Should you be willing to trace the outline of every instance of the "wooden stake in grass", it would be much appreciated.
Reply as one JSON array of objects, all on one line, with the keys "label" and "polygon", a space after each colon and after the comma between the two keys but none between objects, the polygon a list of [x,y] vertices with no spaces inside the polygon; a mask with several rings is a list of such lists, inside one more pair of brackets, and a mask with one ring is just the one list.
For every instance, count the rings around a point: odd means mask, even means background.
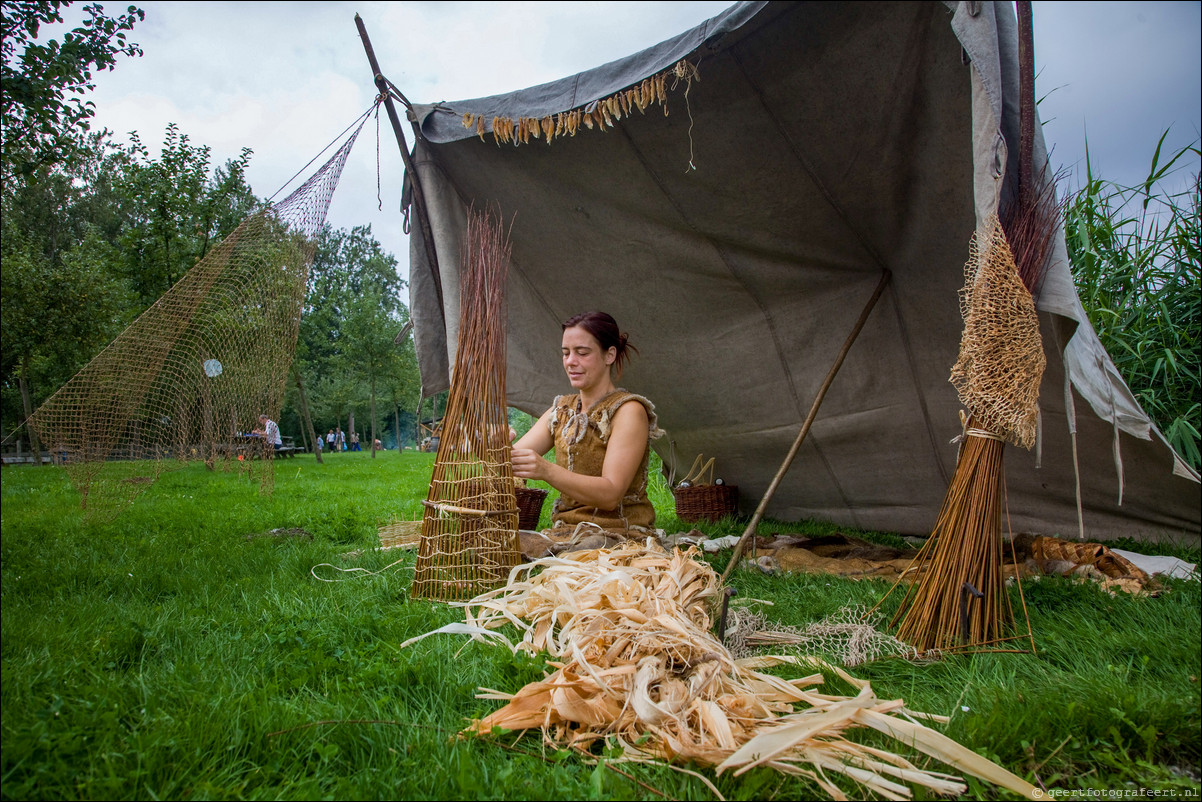
[{"label": "wooden stake in grass", "polygon": [[441,600],[467,599],[504,584],[510,570],[521,562],[515,489],[510,460],[505,383],[505,286],[509,263],[509,246],[497,220],[473,210],[469,215],[460,291],[461,317],[455,362],[441,436],[425,507],[412,596]]}]

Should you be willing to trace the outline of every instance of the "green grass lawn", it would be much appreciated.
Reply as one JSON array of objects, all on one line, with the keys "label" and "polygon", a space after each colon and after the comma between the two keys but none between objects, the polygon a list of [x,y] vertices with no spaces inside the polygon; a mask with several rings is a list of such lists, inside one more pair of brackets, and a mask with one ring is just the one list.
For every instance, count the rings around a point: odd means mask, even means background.
[{"label": "green grass lawn", "polygon": [[[397,644],[462,617],[454,607],[408,598],[413,552],[374,552],[377,526],[391,519],[419,519],[433,454],[329,454],[321,466],[310,455],[277,462],[274,494],[265,498],[244,474],[189,467],[165,474],[121,516],[108,523],[85,519],[66,474],[57,468],[5,467],[0,482],[2,642],[2,796],[7,799],[115,798],[712,799],[702,781],[664,767],[627,764],[610,768],[544,747],[536,735],[489,740],[456,737],[465,724],[498,706],[474,695],[483,686],[512,692],[543,675],[543,662],[459,637],[435,636],[401,651]],[[923,665],[891,659],[851,669],[884,697],[903,697],[912,709],[953,716],[945,733],[1035,783],[1063,791],[1159,789],[1161,796],[1198,799],[1202,719],[1202,596],[1197,582],[1171,581],[1159,598],[1112,597],[1090,584],[1046,578],[1025,588],[1039,654],[967,654]],[[890,588],[887,583],[802,575],[768,576],[738,571],[733,577],[741,597],[774,601],[769,614],[783,624],[805,625],[850,604],[872,605]],[[713,780],[728,799],[797,799],[815,796],[816,786],[762,769]],[[669,490],[660,482],[654,495],[662,527],[678,531]],[[834,527],[765,522],[763,531],[822,532]],[[968,799],[998,799],[999,790],[971,780]],[[739,522],[702,527],[714,534],[741,533]],[[299,529],[312,536],[262,536],[271,529]],[[368,571],[344,574],[324,564]],[[712,560],[721,572],[728,554]],[[1177,553],[1196,563],[1197,551]],[[830,692],[851,692],[831,681]]]}]

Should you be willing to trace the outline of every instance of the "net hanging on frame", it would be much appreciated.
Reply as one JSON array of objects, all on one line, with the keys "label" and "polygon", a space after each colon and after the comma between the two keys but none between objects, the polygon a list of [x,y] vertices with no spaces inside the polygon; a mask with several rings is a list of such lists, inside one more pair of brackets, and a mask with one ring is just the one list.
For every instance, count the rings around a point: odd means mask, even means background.
[{"label": "net hanging on frame", "polygon": [[467,599],[505,584],[511,569],[522,562],[517,532],[519,518],[510,455],[509,429],[505,405],[506,335],[505,287],[511,250],[496,218],[472,210],[469,215],[460,286],[461,314],[454,369],[424,514],[412,596],[446,601]]},{"label": "net hanging on frame", "polygon": [[210,467],[238,465],[259,480],[262,492],[273,488],[273,444],[265,438],[246,436],[260,426],[260,413],[276,421],[283,404],[287,375],[293,361],[309,269],[335,186],[368,112],[348,139],[313,176],[281,202],[267,205],[249,216],[73,378],[42,405],[29,420],[56,463],[64,466],[88,514],[117,515],[165,469],[192,461],[203,461]]}]

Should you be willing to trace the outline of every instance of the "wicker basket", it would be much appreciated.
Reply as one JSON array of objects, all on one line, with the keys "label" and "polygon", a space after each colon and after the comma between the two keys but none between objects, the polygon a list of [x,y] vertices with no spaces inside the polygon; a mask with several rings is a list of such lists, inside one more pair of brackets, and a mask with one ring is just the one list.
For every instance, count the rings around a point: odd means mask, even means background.
[{"label": "wicker basket", "polygon": [[541,515],[542,507],[548,491],[539,488],[517,487],[515,491],[519,516],[519,528],[525,530],[536,530]]},{"label": "wicker basket", "polygon": [[684,479],[673,490],[677,516],[681,520],[686,522],[705,521],[715,522],[725,517],[735,515],[738,507],[738,486],[728,485],[714,480],[714,468],[715,458],[711,457],[707,462],[699,453]]},{"label": "wicker basket", "polygon": [[738,486],[709,484],[673,488],[677,517],[682,521],[688,522],[705,521],[715,522],[725,517],[735,515],[738,507]]}]

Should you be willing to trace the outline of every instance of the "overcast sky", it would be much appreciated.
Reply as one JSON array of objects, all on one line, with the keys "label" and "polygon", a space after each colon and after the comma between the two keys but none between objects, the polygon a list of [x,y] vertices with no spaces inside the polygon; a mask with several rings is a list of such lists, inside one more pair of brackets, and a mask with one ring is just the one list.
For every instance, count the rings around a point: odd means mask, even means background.
[{"label": "overcast sky", "polygon": [[[174,121],[193,144],[211,146],[215,164],[237,156],[243,146],[254,150],[247,176],[257,196],[271,196],[371,105],[376,91],[354,22],[356,11],[362,16],[385,74],[412,102],[467,99],[519,89],[595,67],[667,39],[726,9],[728,2],[140,2],[147,15],[130,37],[145,53],[97,76],[95,125],[111,129],[120,140],[131,130],[157,155],[167,124]],[[1160,133],[1172,129],[1165,148],[1174,150],[1199,139],[1202,96],[1202,6],[1199,2],[1034,2],[1035,50],[1040,113],[1054,166],[1083,166],[1087,135],[1095,174],[1129,184],[1143,179]],[[369,223],[377,239],[397,257],[403,278],[408,276],[408,245],[400,226],[401,159],[386,118],[381,114],[379,201],[374,123],[365,129],[354,149],[331,207],[330,222],[340,228]],[[1200,169],[1196,158],[1180,177],[1183,183]],[[125,2],[104,4],[111,15],[126,7]]]}]

